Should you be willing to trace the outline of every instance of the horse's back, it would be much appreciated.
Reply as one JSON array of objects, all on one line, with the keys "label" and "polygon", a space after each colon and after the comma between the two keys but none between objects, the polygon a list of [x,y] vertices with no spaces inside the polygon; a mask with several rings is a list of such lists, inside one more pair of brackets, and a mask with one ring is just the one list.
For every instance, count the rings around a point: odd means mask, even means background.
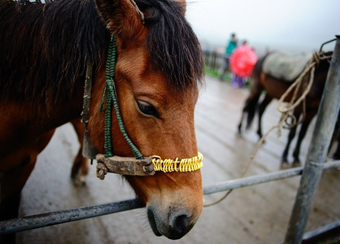
[{"label": "horse's back", "polygon": [[278,52],[273,52],[267,56],[263,63],[263,67],[262,68],[264,73],[270,75],[276,79],[285,81],[290,82],[294,81],[302,72],[308,62],[312,58],[312,54],[290,55],[286,53]]}]

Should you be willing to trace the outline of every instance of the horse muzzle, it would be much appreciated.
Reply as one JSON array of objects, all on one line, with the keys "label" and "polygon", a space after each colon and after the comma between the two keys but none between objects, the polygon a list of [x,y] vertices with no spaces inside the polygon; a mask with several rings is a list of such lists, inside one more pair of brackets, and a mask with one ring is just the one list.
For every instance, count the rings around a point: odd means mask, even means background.
[{"label": "horse muzzle", "polygon": [[156,206],[149,205],[147,208],[147,214],[150,225],[153,231],[156,236],[160,236],[162,235],[170,239],[175,240],[182,238],[185,235],[191,230],[198,218],[199,214],[192,214],[189,209],[183,208],[179,208],[173,207],[165,208],[164,211]]}]

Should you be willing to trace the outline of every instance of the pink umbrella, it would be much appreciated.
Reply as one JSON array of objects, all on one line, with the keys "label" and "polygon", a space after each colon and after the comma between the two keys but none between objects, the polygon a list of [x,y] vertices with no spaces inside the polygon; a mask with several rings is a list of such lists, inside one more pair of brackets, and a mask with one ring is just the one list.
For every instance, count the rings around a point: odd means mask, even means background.
[{"label": "pink umbrella", "polygon": [[254,66],[257,60],[257,56],[255,52],[248,46],[240,46],[233,52],[230,58],[230,65],[232,72],[241,77],[246,77],[250,76]]}]

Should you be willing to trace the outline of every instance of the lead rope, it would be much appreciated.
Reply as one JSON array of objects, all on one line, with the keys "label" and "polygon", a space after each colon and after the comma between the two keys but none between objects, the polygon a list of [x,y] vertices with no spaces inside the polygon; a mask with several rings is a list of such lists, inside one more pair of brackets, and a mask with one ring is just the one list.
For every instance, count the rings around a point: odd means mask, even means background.
[{"label": "lead rope", "polygon": [[[131,140],[128,135],[125,128],[121,115],[118,103],[114,78],[116,59],[116,38],[112,33],[111,37],[108,50],[108,56],[106,64],[106,85],[103,93],[100,111],[105,113],[105,127],[104,131],[105,135],[104,148],[106,157],[113,157],[112,138],[111,134],[112,124],[112,118],[111,114],[112,110],[112,103],[116,113],[119,128],[124,138],[130,147],[136,159],[144,159],[141,153]],[[105,97],[106,99],[106,107],[104,112]]]},{"label": "lead rope", "polygon": [[[250,157],[248,161],[246,166],[242,172],[240,178],[243,178],[245,174],[248,170],[261,145],[262,145],[266,138],[270,133],[272,131],[277,128],[278,130],[278,138],[281,134],[281,127],[287,129],[291,128],[302,121],[298,121],[292,114],[295,108],[303,102],[303,117],[305,117],[305,101],[306,97],[310,90],[313,83],[314,77],[315,66],[319,64],[320,60],[330,59],[333,56],[326,56],[320,57],[324,53],[320,51],[321,52],[314,52],[312,58],[304,70],[297,79],[287,90],[281,97],[278,103],[277,110],[281,113],[281,117],[277,125],[271,127],[262,137],[257,144],[253,153]],[[229,189],[221,198],[214,202],[209,204],[205,204],[204,207],[209,207],[217,204],[224,200],[234,189]],[[302,95],[297,99],[297,94],[301,86],[304,81],[308,82]],[[292,99],[289,103],[283,102],[287,95],[291,92],[295,88]],[[305,80],[306,75],[310,73],[309,82]],[[288,118],[292,118],[292,123],[287,122]]]}]

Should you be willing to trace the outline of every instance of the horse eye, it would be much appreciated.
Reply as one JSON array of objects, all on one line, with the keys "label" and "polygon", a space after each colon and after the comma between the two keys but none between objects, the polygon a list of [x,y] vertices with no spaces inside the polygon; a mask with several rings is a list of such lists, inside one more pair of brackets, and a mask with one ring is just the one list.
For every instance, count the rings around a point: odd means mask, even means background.
[{"label": "horse eye", "polygon": [[150,104],[146,102],[142,101],[137,101],[137,104],[140,111],[142,113],[149,116],[153,116],[159,118],[159,115],[156,109]]}]

